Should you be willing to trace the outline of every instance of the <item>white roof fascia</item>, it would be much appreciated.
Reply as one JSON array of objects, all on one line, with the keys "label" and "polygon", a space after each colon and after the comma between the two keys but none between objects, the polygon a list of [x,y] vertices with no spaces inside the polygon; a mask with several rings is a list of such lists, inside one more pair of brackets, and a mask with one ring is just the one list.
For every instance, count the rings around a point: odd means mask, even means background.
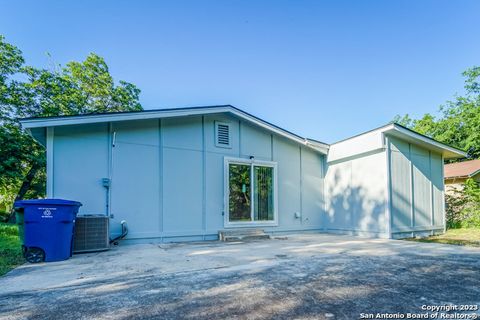
[{"label": "white roof fascia", "polygon": [[468,156],[465,152],[449,146],[440,142],[434,140],[423,135],[413,132],[398,125],[394,124],[390,124],[383,128],[382,133],[387,134],[391,134],[394,136],[400,134],[400,137],[409,138],[413,140],[422,145],[426,145],[431,148],[441,150],[445,158],[460,158]]},{"label": "white roof fascia", "polygon": [[305,142],[306,145],[314,148],[317,149],[323,153],[327,154],[330,146],[327,144],[316,141],[313,141],[309,139],[306,139]]},{"label": "white roof fascia", "polygon": [[328,154],[329,145],[320,143],[312,143],[308,140],[273,125],[231,106],[218,106],[214,107],[192,108],[151,111],[145,112],[139,111],[139,112],[103,114],[66,117],[38,118],[20,120],[22,127],[28,131],[34,128],[86,124],[137,120],[190,116],[223,113],[230,113],[237,116],[258,126],[294,141],[324,154]]},{"label": "white roof fascia", "polygon": [[[405,128],[400,125],[393,123],[371,130],[354,136],[334,143],[330,145],[328,160],[330,162],[338,161],[361,155],[361,154],[381,149],[386,150],[386,142],[385,135],[386,135],[419,145],[427,149],[435,151],[442,154],[445,159],[466,157],[466,153],[457,149]],[[352,142],[353,141],[359,141],[355,145],[350,148],[344,149],[346,148],[341,146]],[[368,140],[362,139],[368,136],[371,136],[373,140]],[[381,139],[376,144],[376,135]]]},{"label": "white roof fascia", "polygon": [[211,107],[213,108],[191,109],[157,111],[141,112],[143,111],[133,112],[91,115],[83,115],[68,117],[55,117],[43,119],[41,118],[28,119],[20,120],[22,127],[26,129],[40,127],[51,127],[69,125],[84,124],[108,122],[112,122],[132,120],[139,120],[159,118],[163,118],[185,116],[196,115],[227,112],[230,111],[230,107]]}]

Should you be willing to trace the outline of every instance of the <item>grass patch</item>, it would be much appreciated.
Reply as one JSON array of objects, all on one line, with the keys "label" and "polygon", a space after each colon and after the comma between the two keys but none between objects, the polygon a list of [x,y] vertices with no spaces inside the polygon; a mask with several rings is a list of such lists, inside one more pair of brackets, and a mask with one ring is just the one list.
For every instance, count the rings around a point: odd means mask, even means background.
[{"label": "grass patch", "polygon": [[478,247],[480,247],[480,228],[461,228],[457,229],[449,229],[445,234],[432,236],[424,238],[409,238],[404,240],[423,242],[432,243],[438,243],[456,245]]},{"label": "grass patch", "polygon": [[18,234],[18,227],[14,224],[0,223],[0,277],[17,266],[24,263],[24,259],[22,253],[21,247],[21,243]]}]

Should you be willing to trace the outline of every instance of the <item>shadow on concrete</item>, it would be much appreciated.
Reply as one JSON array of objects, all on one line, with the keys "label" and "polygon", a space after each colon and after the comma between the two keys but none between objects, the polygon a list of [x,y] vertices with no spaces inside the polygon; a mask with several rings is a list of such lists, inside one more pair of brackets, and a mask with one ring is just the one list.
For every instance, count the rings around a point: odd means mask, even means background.
[{"label": "shadow on concrete", "polygon": [[291,258],[287,249],[285,256],[261,260],[242,266],[130,278],[124,278],[86,283],[81,285],[47,290],[32,291],[0,297],[0,319],[200,319],[358,319],[361,313],[391,312],[395,313],[422,312],[421,305],[462,304],[480,304],[480,263],[478,255],[460,254],[415,255],[411,254],[369,255],[356,255],[353,249],[344,253],[319,256],[306,256]]}]

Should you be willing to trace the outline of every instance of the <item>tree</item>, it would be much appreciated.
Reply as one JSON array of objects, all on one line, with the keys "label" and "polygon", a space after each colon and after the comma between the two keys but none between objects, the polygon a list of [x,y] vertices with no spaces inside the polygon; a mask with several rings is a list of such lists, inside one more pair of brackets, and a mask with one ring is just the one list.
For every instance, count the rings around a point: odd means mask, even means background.
[{"label": "tree", "polygon": [[54,70],[37,68],[25,65],[25,61],[20,50],[13,45],[6,42],[4,37],[0,35],[0,196],[0,203],[8,203],[26,197],[39,197],[45,194],[45,155],[44,148],[37,143],[21,129],[18,118],[32,117],[72,115],[121,111],[138,111],[142,109],[139,99],[140,90],[133,84],[123,81],[119,81],[118,85],[114,82],[104,58],[92,53],[82,62],[71,62],[64,66],[59,65]]},{"label": "tree", "polygon": [[[402,117],[397,116],[394,121],[437,140],[460,149],[467,151],[469,158],[480,158],[480,67],[472,67],[461,74],[465,77],[465,86],[466,93],[462,96],[456,96],[453,101],[448,101],[445,105],[440,108],[440,115],[437,117],[427,113],[421,119],[413,119],[407,114]],[[472,179],[468,179],[463,187],[445,195],[447,223],[448,227],[480,226],[480,187]]]},{"label": "tree", "polygon": [[480,67],[472,67],[461,74],[465,77],[465,88],[466,92],[464,96],[456,96],[453,101],[448,101],[444,106],[440,107],[440,115],[437,117],[427,113],[421,119],[412,119],[408,114],[402,117],[398,116],[393,120],[420,133],[424,134],[444,143],[467,151],[469,158],[480,158]]}]

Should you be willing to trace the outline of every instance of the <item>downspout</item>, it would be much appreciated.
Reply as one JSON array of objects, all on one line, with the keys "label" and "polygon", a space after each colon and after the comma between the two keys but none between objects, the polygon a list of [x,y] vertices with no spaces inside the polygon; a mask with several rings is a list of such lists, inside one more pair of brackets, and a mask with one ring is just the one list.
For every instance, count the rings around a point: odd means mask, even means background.
[{"label": "downspout", "polygon": [[[114,214],[111,211],[111,190],[113,175],[114,152],[113,148],[115,148],[116,140],[116,131],[112,131],[112,125],[113,124],[109,123],[108,128],[109,134],[109,138],[111,135],[111,140],[109,140],[109,155],[108,174],[108,178],[102,179],[103,185],[106,189],[106,213],[109,218],[112,219],[114,218]],[[121,226],[121,234],[114,238],[110,238],[110,243],[116,245],[118,244],[118,240],[123,239],[128,233],[127,221],[123,220],[120,222]]]},{"label": "downspout", "polygon": [[112,132],[112,125],[110,122],[108,125],[108,134],[109,138],[108,145],[109,146],[108,151],[108,161],[107,178],[102,178],[102,184],[105,189],[106,195],[106,215],[110,218],[114,217],[111,211],[111,189],[113,170],[113,148],[115,145],[115,140],[116,132]]},{"label": "downspout", "polygon": [[443,153],[441,156],[441,169],[442,167],[441,174],[442,188],[441,192],[442,200],[442,208],[443,226],[443,233],[445,233],[447,229],[446,210],[445,190],[444,175],[444,163],[445,161]]},{"label": "downspout", "polygon": [[321,221],[323,231],[326,232],[327,230],[327,217],[328,215],[327,210],[329,207],[329,197],[327,197],[327,177],[328,165],[327,161],[328,153],[323,156],[322,167],[323,187],[323,213]]},{"label": "downspout", "polygon": [[111,210],[111,192],[113,176],[114,153],[114,151],[116,140],[116,133],[117,132],[113,131],[110,152],[110,162],[109,167],[110,165],[109,172],[109,185],[107,195],[108,193],[108,211],[107,213],[109,217],[113,219],[114,215]]}]

